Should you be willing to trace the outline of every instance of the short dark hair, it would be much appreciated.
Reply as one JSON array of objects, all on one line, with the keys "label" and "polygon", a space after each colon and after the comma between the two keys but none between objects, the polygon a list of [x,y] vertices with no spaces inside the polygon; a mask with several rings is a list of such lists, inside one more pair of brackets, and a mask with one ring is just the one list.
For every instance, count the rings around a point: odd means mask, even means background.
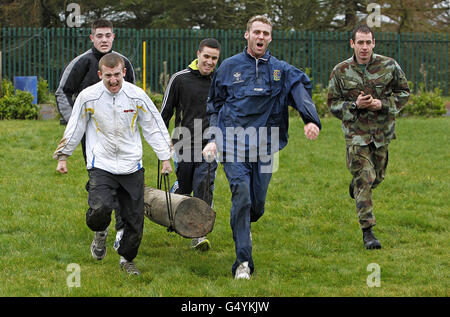
[{"label": "short dark hair", "polygon": [[371,33],[372,37],[373,40],[375,38],[374,33],[371,28],[366,25],[362,24],[354,28],[352,32],[351,38],[353,41],[354,42],[356,37],[356,33],[359,33],[357,32],[368,34],[366,33]]},{"label": "short dark hair", "polygon": [[91,25],[91,33],[94,34],[96,29],[99,28],[111,28],[111,30],[113,29],[113,25],[111,21],[103,19],[97,19],[99,20],[95,20]]},{"label": "short dark hair", "polygon": [[218,49],[220,52],[221,46],[219,42],[219,41],[214,38],[206,38],[201,41],[197,50],[201,52],[205,46],[208,47]]},{"label": "short dark hair", "polygon": [[102,70],[101,66],[105,66],[109,68],[113,68],[119,65],[120,63],[122,66],[122,70],[125,66],[125,64],[124,60],[119,54],[115,53],[109,53],[107,54],[106,54],[100,59],[99,63],[99,67],[100,73]]}]

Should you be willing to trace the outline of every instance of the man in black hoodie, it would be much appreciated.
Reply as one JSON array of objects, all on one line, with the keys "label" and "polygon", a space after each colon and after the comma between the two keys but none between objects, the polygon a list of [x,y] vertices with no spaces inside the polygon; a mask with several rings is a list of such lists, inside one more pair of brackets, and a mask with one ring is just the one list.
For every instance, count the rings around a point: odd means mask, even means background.
[{"label": "man in black hoodie", "polygon": [[[99,19],[93,22],[91,26],[91,33],[89,37],[93,44],[92,48],[73,59],[65,68],[62,74],[60,82],[55,94],[58,111],[61,115],[60,124],[65,125],[69,121],[74,103],[77,96],[82,90],[101,81],[98,72],[100,59],[106,54],[112,52],[112,47],[115,35],[113,32],[113,25],[111,21]],[[91,253],[94,258],[101,261],[106,255],[106,246],[105,244],[108,232],[108,229],[102,232],[96,232],[91,247]],[[135,84],[135,79],[134,70],[129,60],[121,54],[119,54],[124,60],[126,71],[124,79],[129,82]],[[115,214],[116,221],[117,241],[123,232],[124,223],[120,217],[120,211],[116,209]],[[83,155],[86,163],[86,152],[85,137],[84,135],[81,142]],[[85,188],[88,189],[88,184]]]},{"label": "man in black hoodie", "polygon": [[[170,79],[165,92],[162,107],[161,114],[167,128],[175,110],[175,127],[172,138],[175,149],[176,158],[174,159],[178,185],[174,193],[188,195],[193,192],[193,196],[203,200],[212,207],[214,182],[218,163],[212,157],[209,163],[202,157],[202,150],[208,140],[203,138],[203,132],[210,126],[206,113],[206,103],[212,78],[212,73],[218,61],[220,53],[220,44],[216,39],[208,38],[201,41],[197,53],[197,58],[185,69],[174,74]],[[210,249],[210,242],[204,237],[192,239],[191,248],[206,251]]]},{"label": "man in black hoodie", "polygon": [[[55,94],[58,109],[61,115],[61,124],[67,124],[70,117],[76,96],[84,89],[100,81],[98,73],[98,64],[100,59],[106,54],[112,52],[112,47],[115,35],[113,32],[113,26],[111,22],[106,20],[95,20],[91,26],[91,33],[89,37],[93,44],[92,48],[73,59],[65,68],[62,74],[60,82]],[[127,72],[125,76],[125,80],[135,84],[135,77],[133,67],[128,59],[121,55],[124,59]]]}]

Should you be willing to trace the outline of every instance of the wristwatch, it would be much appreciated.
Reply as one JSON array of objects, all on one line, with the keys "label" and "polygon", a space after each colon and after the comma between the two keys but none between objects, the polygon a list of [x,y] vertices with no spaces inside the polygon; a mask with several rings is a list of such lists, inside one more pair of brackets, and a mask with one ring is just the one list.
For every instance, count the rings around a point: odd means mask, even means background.
[{"label": "wristwatch", "polygon": [[353,110],[357,109],[357,105],[356,102],[352,102],[350,106],[350,109]]}]

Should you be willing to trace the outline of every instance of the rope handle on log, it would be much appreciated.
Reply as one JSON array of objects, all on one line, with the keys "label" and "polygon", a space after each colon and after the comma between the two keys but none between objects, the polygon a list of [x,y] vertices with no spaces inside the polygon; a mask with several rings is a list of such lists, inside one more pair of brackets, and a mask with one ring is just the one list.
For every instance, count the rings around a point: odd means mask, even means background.
[{"label": "rope handle on log", "polygon": [[169,175],[168,173],[164,173],[164,179],[165,191],[167,208],[170,224],[167,230],[169,232],[175,231],[173,216],[173,214],[171,200],[170,186]]},{"label": "rope handle on log", "polygon": [[174,232],[175,230],[174,224],[172,207],[171,200],[170,186],[169,173],[167,173],[167,172],[162,175],[160,175],[160,160],[158,160],[158,172],[157,187],[160,191],[161,190],[163,178],[164,182],[167,210],[170,224],[167,230],[169,232]]},{"label": "rope handle on log", "polygon": [[203,197],[208,200],[212,208],[212,202],[211,183],[211,166],[212,162],[215,158],[210,151],[209,153],[208,151],[207,158],[204,160],[206,161],[208,165],[206,182],[207,182],[206,186],[204,186],[204,190]]}]

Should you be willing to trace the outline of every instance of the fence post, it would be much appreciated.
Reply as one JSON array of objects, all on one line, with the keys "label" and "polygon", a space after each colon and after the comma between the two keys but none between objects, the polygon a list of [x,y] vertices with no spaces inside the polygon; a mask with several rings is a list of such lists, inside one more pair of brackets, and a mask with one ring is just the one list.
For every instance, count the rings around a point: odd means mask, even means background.
[{"label": "fence post", "polygon": [[143,65],[142,63],[143,71],[143,80],[142,84],[143,86],[143,90],[146,91],[146,42],[144,39],[143,44]]},{"label": "fence post", "polygon": [[0,97],[2,97],[1,91],[2,83],[2,52],[0,49]]},{"label": "fence post", "polygon": [[[44,28],[45,32],[46,46],[45,44],[46,50],[46,60],[44,60],[46,66],[47,74],[46,74],[48,82],[51,83],[51,86],[54,86],[53,83],[50,78],[50,69],[49,65],[50,61],[50,29]],[[57,88],[58,87],[55,87],[55,91]]]},{"label": "fence post", "polygon": [[315,32],[311,32],[311,74],[310,74],[313,80],[313,85],[315,85],[314,81],[315,73],[314,75],[315,69],[315,58],[314,47],[314,43],[315,37],[314,39]]},{"label": "fence post", "polygon": [[[448,95],[448,75],[449,71],[447,68],[447,70],[445,73],[444,90],[445,88],[444,94],[447,95]],[[448,65],[448,45],[444,45],[444,51],[445,51],[443,55],[444,57],[444,64],[442,65]],[[448,37],[449,37],[448,33],[446,33],[442,35],[444,41],[448,43]],[[445,69],[443,66],[442,69]]]}]

